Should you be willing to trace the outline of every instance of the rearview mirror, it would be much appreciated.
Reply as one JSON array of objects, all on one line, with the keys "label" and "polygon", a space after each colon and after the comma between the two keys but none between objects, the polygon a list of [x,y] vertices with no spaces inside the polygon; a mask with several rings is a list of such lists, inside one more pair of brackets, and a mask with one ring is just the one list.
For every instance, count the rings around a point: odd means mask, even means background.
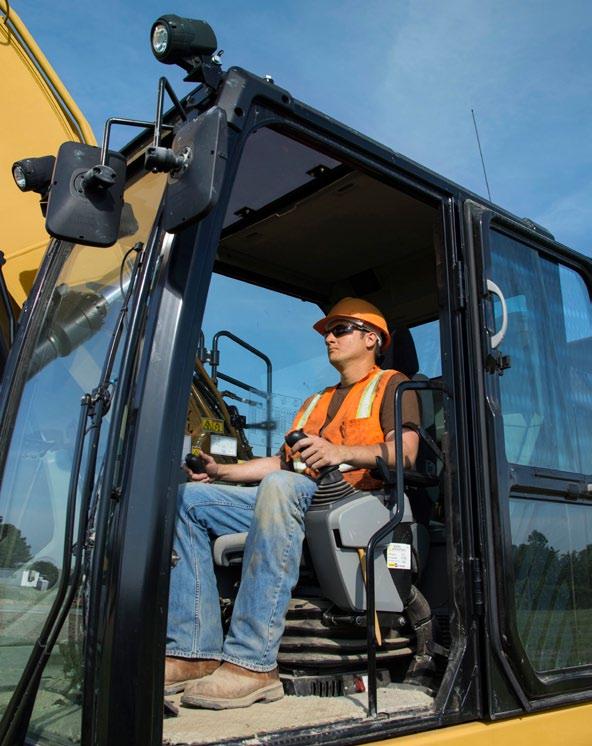
[{"label": "rearview mirror", "polygon": [[168,174],[166,194],[163,209],[162,227],[168,232],[175,233],[208,214],[217,203],[221,189],[227,157],[227,129],[225,111],[218,107],[213,107],[194,120],[186,123],[177,131],[170,151],[153,147],[146,149],[146,167],[153,170],[166,170],[159,163],[160,157],[172,157],[175,161],[175,166]]},{"label": "rearview mirror", "polygon": [[120,153],[109,151],[106,165],[101,165],[101,148],[75,142],[66,142],[60,147],[53,172],[49,193],[46,218],[46,228],[49,234],[56,238],[81,244],[105,247],[113,245],[117,239],[122,211],[126,169],[125,159]]}]

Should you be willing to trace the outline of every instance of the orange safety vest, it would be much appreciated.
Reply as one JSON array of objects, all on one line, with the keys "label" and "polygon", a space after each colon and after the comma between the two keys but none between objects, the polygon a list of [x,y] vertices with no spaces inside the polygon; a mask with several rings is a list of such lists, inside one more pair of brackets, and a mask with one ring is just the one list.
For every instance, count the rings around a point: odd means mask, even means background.
[{"label": "orange safety vest", "polygon": [[[334,417],[324,429],[322,437],[335,445],[371,445],[384,442],[384,435],[380,422],[380,409],[388,382],[399,371],[391,370],[382,370],[374,365],[370,372],[352,386]],[[331,386],[316,394],[300,408],[294,419],[290,432],[297,429],[302,429],[309,435],[319,435],[326,421],[329,405],[337,386]],[[369,469],[361,468],[343,472],[344,479],[358,489],[365,490],[379,489],[383,483],[371,476]],[[285,444],[286,461],[294,461],[291,449]],[[313,477],[319,475],[314,470],[307,468],[303,471]]]}]

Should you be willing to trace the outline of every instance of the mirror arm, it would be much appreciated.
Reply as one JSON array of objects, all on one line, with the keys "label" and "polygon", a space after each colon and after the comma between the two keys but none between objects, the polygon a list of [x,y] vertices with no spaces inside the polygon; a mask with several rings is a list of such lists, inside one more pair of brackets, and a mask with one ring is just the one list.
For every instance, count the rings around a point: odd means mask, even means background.
[{"label": "mirror arm", "polygon": [[178,112],[183,121],[187,121],[187,114],[185,109],[176,95],[170,83],[166,77],[160,77],[158,86],[156,116],[154,121],[147,121],[124,118],[112,117],[106,120],[104,127],[100,166],[107,166],[107,155],[112,125],[130,126],[145,129],[153,129],[154,133],[153,145],[158,146],[163,128],[170,131],[174,129],[173,125],[163,123],[164,92],[167,92],[175,108]]},{"label": "mirror arm", "polygon": [[154,125],[154,133],[153,146],[156,147],[159,145],[162,128],[167,126],[162,123],[163,115],[164,95],[165,91],[168,93],[169,97],[177,110],[183,121],[187,122],[187,114],[166,77],[160,77],[158,87],[156,115]]},{"label": "mirror arm", "polygon": [[[103,140],[101,151],[101,156],[100,165],[103,166],[107,165],[107,155],[112,125],[118,125],[135,127],[145,129],[154,129],[156,125],[156,122],[129,119],[125,118],[112,117],[106,120],[104,129]],[[161,128],[172,130],[174,126],[166,124],[161,124]]]}]

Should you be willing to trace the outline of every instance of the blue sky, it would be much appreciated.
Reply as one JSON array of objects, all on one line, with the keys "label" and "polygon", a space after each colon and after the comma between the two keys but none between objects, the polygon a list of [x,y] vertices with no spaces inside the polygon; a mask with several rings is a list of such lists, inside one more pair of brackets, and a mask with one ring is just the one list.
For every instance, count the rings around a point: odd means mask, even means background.
[{"label": "blue sky", "polygon": [[147,40],[151,24],[163,12],[206,19],[214,26],[226,65],[240,65],[260,74],[268,74],[298,98],[479,193],[486,193],[470,110],[476,110],[493,200],[516,214],[545,224],[561,242],[592,255],[592,3],[586,0],[549,1],[467,0],[286,0],[174,2],[90,0],[15,0],[14,5],[98,134],[106,116],[152,117],[156,79],[164,72],[182,94],[188,89],[176,67],[165,68],[153,59]]}]

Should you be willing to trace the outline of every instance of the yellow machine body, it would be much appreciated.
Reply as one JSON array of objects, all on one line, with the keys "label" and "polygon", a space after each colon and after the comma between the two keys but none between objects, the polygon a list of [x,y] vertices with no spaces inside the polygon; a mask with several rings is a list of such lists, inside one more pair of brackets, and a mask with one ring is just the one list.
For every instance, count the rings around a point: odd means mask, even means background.
[{"label": "yellow machine body", "polygon": [[2,219],[2,249],[6,260],[3,270],[9,293],[20,308],[28,295],[49,240],[39,205],[39,195],[34,193],[21,194],[12,177],[12,164],[18,159],[55,154],[63,141],[74,140],[95,144],[95,138],[89,125],[55,72],[14,10],[5,0],[0,0],[0,53],[2,117],[0,136],[0,199]]}]

